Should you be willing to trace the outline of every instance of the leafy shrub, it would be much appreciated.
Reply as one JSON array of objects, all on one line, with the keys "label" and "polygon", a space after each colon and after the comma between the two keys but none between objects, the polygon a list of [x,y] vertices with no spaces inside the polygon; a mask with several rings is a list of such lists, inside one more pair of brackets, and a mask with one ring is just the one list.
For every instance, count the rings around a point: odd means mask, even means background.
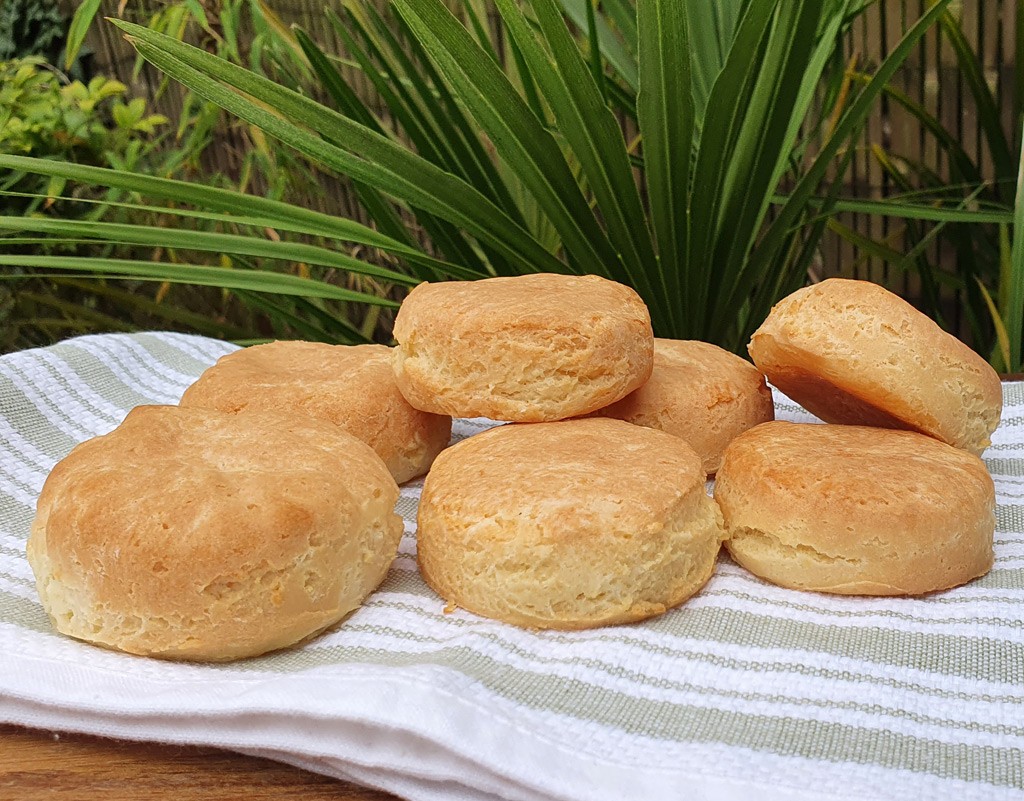
[{"label": "leafy shrub", "polygon": [[60,55],[64,48],[65,22],[56,0],[4,0],[0,5],[0,61],[7,61],[26,56],[38,55],[53,63],[57,63]]},{"label": "leafy shrub", "polygon": [[[142,160],[154,149],[156,130],[168,121],[161,114],[146,114],[146,103],[142,98],[127,99],[125,84],[99,75],[86,83],[66,80],[61,73],[37,56],[0,63],[0,153],[38,157],[62,161],[132,170],[140,167]],[[64,183],[59,179],[47,179],[14,171],[0,183],[1,189],[35,196],[8,195],[0,197],[0,209],[4,214],[31,213],[46,205],[46,200],[60,194]]]}]

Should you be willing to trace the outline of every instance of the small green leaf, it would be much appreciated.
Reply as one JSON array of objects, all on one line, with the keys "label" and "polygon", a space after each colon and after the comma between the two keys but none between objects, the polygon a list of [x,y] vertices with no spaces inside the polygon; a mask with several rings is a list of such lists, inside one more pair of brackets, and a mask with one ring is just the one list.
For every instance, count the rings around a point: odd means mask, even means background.
[{"label": "small green leaf", "polygon": [[95,16],[100,6],[100,0],[84,0],[76,11],[68,28],[64,69],[70,69],[78,53]]},{"label": "small green leaf", "polygon": [[46,192],[48,200],[51,201],[60,196],[63,192],[66,185],[66,180],[58,176],[51,176],[48,182]]},{"label": "small green leaf", "polygon": [[111,107],[111,111],[115,124],[120,128],[124,130],[130,130],[135,121],[132,118],[131,110],[125,104],[118,102]]}]

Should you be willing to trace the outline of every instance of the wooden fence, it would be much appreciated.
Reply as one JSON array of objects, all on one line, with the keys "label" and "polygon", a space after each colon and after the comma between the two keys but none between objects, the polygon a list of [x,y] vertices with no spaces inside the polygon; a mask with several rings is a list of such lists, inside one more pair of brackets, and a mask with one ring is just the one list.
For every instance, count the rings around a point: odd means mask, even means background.
[{"label": "wooden fence", "polygon": [[[971,99],[950,44],[933,28],[896,76],[894,84],[935,116],[960,141],[966,152],[983,166],[983,176],[992,176],[992,161]],[[934,139],[913,116],[894,103],[884,99],[877,103],[853,158],[845,194],[856,197],[885,197],[895,190],[870,148],[874,143],[920,163],[941,176],[948,176],[948,166]],[[963,0],[957,8],[969,46],[979,55],[985,80],[995,92],[1006,131],[1018,123],[1011,119],[1019,84],[1016,78],[1016,5],[1014,0]],[[874,67],[924,11],[928,0],[880,0],[856,21],[846,43],[846,52],[867,67]],[[853,275],[883,282],[912,297],[916,290],[914,275],[895,274],[880,260],[866,257],[842,238],[831,234],[825,237],[817,270],[824,275]],[[301,24],[328,52],[342,53],[343,47],[321,11],[325,0],[271,0],[270,4],[284,22]],[[130,83],[136,55],[111,25],[98,25],[91,40],[100,67]],[[208,150],[206,168],[232,174],[237,172],[247,141],[243,127],[221,131],[218,146]],[[902,249],[901,221],[862,214],[846,214],[840,220],[854,231],[877,240],[886,239],[896,250]],[[171,86],[158,96],[159,75],[147,66],[135,80],[134,91],[150,98],[158,110],[176,121],[181,108],[182,93]],[[303,199],[312,208],[358,218],[362,215],[345,185],[332,181]],[[159,6],[158,0],[103,0],[103,12],[143,21]],[[960,329],[955,298],[949,298],[953,325]],[[945,254],[933,252],[930,257],[940,264]]]}]

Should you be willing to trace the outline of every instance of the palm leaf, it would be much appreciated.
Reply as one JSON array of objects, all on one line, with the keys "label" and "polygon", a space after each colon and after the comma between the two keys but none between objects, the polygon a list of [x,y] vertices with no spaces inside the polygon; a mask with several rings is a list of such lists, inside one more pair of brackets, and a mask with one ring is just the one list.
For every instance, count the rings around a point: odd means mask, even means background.
[{"label": "palm leaf", "polygon": [[1024,151],[1018,163],[1017,186],[1013,218],[1013,233],[1011,253],[1007,310],[1005,323],[1010,345],[1010,358],[1006,369],[1012,372],[1019,372],[1022,368],[1022,339],[1024,335]]},{"label": "palm leaf", "polygon": [[[639,86],[639,68],[636,58],[628,48],[624,41],[617,36],[603,16],[593,14],[593,3],[589,0],[559,0],[560,5],[565,13],[579,29],[589,31],[593,16],[594,35],[599,43],[599,49],[595,51],[604,57],[620,79],[635,93]],[[614,5],[617,20],[627,23],[627,29],[623,32],[625,41],[637,42],[637,24],[635,20],[635,11],[625,9],[625,3]]]},{"label": "palm leaf", "polygon": [[419,282],[407,275],[375,266],[329,249],[301,243],[263,240],[250,236],[203,232],[153,226],[26,217],[0,217],[0,231],[27,231],[73,237],[83,237],[119,243],[177,249],[237,254],[332,267],[409,286]]},{"label": "palm leaf", "polygon": [[246,290],[275,294],[313,297],[383,306],[394,308],[399,305],[395,301],[366,293],[353,291],[330,284],[287,274],[262,271],[236,270],[221,267],[93,257],[20,255],[0,254],[0,265],[98,273],[108,277],[130,278]]},{"label": "palm leaf", "polygon": [[610,276],[621,261],[595,217],[556,141],[533,114],[500,68],[481,49],[467,31],[439,0],[396,0],[396,5],[432,60],[493,144],[498,154],[528,188],[557,230],[570,259]]},{"label": "palm leaf", "polygon": [[693,171],[691,195],[696,200],[690,204],[692,234],[689,240],[687,293],[689,300],[691,330],[701,331],[709,318],[710,287],[715,266],[711,257],[719,240],[719,222],[727,188],[723,176],[723,170],[735,148],[743,127],[743,112],[747,108],[760,65],[759,57],[766,32],[772,28],[770,22],[778,5],[778,0],[765,0],[747,6],[726,61],[708,95],[714,99],[709,103],[698,141],[698,153]]},{"label": "palm leaf", "polygon": [[[202,51],[130,23],[114,21],[130,34],[129,38],[144,57],[190,89],[328,167],[377,188],[455,224],[496,249],[525,270],[547,269],[555,272],[565,268],[514,221],[470,185],[375,132],[303,96]],[[346,151],[308,132],[307,128],[336,138],[346,144]],[[220,80],[266,105],[261,106],[220,84]]]},{"label": "palm leaf", "polygon": [[541,32],[548,47],[550,57],[534,36],[526,18],[513,0],[495,0],[507,28],[522,52],[558,123],[559,129],[579,161],[583,175],[605,222],[609,239],[618,256],[612,276],[633,286],[647,301],[657,325],[667,324],[667,297],[654,291],[649,271],[656,261],[643,209],[618,123],[608,107],[593,77],[571,37],[553,0],[531,0]]},{"label": "palm leaf", "polygon": [[0,154],[0,169],[16,169],[36,174],[56,176],[83,183],[132,191],[144,196],[191,204],[207,209],[230,213],[239,224],[251,223],[253,219],[280,229],[316,236],[323,236],[377,248],[423,264],[451,275],[461,272],[465,269],[431,258],[421,251],[351,220],[332,216],[287,203],[225,189],[189,182],[47,159]]},{"label": "palm leaf", "polygon": [[[731,288],[742,283],[747,256],[761,230],[768,206],[767,197],[778,184],[785,165],[785,154],[795,137],[828,54],[834,46],[835,39],[822,39],[816,75],[811,68],[814,52],[798,45],[813,38],[819,22],[820,6],[818,0],[780,4],[777,22],[768,38],[734,151],[726,167],[720,215],[715,223],[717,231],[732,230],[732,236],[720,236],[711,255],[716,269],[709,269],[709,294],[716,299],[723,286]],[[826,35],[836,35],[833,28]]]},{"label": "palm leaf", "polygon": [[784,244],[790,231],[812,197],[815,187],[820,184],[832,160],[846,141],[862,125],[874,102],[915,45],[943,11],[950,0],[936,0],[935,4],[929,8],[905,34],[880,65],[873,78],[843,114],[813,162],[798,182],[766,232],[758,247],[745,266],[747,281],[738,282],[732,298],[743,291],[751,275],[757,275],[767,268]]},{"label": "palm leaf", "polygon": [[[682,321],[692,317],[687,294],[681,291],[682,279],[687,267],[690,215],[688,203],[692,149],[687,145],[693,141],[693,105],[687,20],[683,0],[649,0],[638,5],[639,69],[640,90],[637,97],[637,118],[643,134],[644,171],[648,193],[651,223],[657,243],[658,271],[663,292],[668,300],[674,331],[684,331]],[[674,312],[676,303],[681,305],[677,317]]]}]

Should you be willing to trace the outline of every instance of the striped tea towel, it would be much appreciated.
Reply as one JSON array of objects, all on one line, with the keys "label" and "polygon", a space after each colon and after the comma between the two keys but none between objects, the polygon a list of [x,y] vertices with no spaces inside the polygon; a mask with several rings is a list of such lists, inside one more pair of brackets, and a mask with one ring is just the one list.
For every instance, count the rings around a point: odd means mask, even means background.
[{"label": "striped tea towel", "polygon": [[[919,599],[846,598],[790,591],[761,582],[723,557],[714,578],[696,598],[648,623],[578,632],[530,632],[457,611],[450,615],[416,573],[414,519],[420,483],[406,484],[398,507],[408,523],[399,555],[382,587],[343,626],[299,648],[227,665],[174,664],[102,650],[55,634],[39,604],[24,549],[35,501],[49,468],[77,442],[112,429],[136,403],[173,403],[206,366],[233,346],[192,336],[154,334],[90,336],[0,358],[0,721],[136,739],[214,745],[266,756],[424,801],[497,799],[607,801],[677,799],[818,799],[1024,799],[1024,384],[1007,385],[1004,421],[986,455],[999,500],[995,566],[989,575],[965,587]],[[780,418],[809,421],[807,414],[780,397]],[[486,426],[461,420],[454,436],[465,438]]]}]

